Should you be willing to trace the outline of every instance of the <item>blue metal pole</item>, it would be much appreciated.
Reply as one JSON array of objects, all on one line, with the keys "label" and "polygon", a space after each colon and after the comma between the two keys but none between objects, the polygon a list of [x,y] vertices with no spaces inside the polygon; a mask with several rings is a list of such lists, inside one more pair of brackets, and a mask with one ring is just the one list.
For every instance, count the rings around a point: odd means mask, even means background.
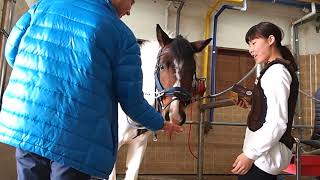
[{"label": "blue metal pole", "polygon": [[[212,49],[212,54],[211,71],[211,92],[210,90],[211,95],[214,94],[215,94],[215,74],[216,56],[217,58],[216,49],[216,42],[217,34],[218,18],[222,12],[226,9],[234,9],[234,7],[229,5],[223,5],[220,9],[215,15],[214,18],[213,36]],[[213,114],[214,110],[212,109],[210,109],[210,119],[209,117],[210,122],[213,122]]]},{"label": "blue metal pole", "polygon": [[[218,23],[217,25],[218,19],[218,18],[222,12],[226,9],[230,9],[239,10],[237,7],[229,5],[223,5],[217,13],[215,14],[214,19],[213,36],[212,53],[211,72],[211,89],[210,91],[211,95],[215,94],[215,68],[217,55],[216,52],[216,41],[217,31]],[[277,4],[281,4],[289,6],[302,7],[308,7],[312,4],[305,2],[301,2],[290,0],[279,0],[274,2],[277,3]],[[210,109],[210,116],[209,118],[211,124],[213,121],[213,114],[214,110],[212,109]],[[271,0],[257,0],[256,1],[269,2],[273,2],[275,1]]]}]

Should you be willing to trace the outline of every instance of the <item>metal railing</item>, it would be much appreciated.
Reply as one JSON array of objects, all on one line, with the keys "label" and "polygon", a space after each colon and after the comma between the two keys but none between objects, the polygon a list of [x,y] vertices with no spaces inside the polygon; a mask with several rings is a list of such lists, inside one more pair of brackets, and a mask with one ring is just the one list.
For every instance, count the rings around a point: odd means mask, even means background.
[{"label": "metal railing", "polygon": [[[205,108],[200,108],[200,120],[199,122],[193,121],[186,121],[186,124],[197,124],[198,126],[198,147],[197,172],[197,179],[199,180],[203,180],[203,174],[204,165],[203,167],[204,161],[204,134],[205,114],[206,110],[207,110],[213,107],[207,106],[201,106]],[[297,164],[296,168],[296,176],[297,180],[301,180],[301,149],[300,140],[297,138],[295,138],[296,142],[296,160]],[[246,123],[238,122],[228,122],[217,121],[209,123],[212,125],[235,126],[242,126],[244,127],[248,125]],[[303,128],[312,129],[313,127],[314,126],[302,125],[293,125],[292,128]]]}]

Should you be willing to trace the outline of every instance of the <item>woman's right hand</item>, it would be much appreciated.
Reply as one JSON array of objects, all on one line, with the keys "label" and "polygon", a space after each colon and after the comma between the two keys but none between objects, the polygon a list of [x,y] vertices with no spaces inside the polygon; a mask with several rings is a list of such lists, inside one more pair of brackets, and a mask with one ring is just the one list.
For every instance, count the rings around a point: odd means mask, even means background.
[{"label": "woman's right hand", "polygon": [[245,109],[249,107],[249,105],[248,101],[244,98],[239,97],[236,99],[232,99],[235,104],[236,105],[240,107],[245,108]]},{"label": "woman's right hand", "polygon": [[235,105],[236,105],[243,108],[248,108],[251,103],[252,94],[252,90],[251,90],[240,85],[235,84],[232,88],[232,89],[229,94],[230,99],[231,98]]}]

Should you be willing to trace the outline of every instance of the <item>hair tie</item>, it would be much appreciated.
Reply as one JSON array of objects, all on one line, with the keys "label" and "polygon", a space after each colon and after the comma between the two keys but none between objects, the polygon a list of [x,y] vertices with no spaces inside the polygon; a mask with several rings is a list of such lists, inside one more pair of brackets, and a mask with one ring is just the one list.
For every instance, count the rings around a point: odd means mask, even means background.
[{"label": "hair tie", "polygon": [[277,46],[279,47],[283,47],[280,41],[279,43],[278,41]]}]

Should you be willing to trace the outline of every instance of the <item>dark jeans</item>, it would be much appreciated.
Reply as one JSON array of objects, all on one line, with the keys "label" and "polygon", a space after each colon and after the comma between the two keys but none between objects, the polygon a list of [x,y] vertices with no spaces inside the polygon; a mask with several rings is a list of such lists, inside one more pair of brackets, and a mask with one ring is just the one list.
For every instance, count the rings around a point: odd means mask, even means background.
[{"label": "dark jeans", "polygon": [[33,153],[27,152],[21,149],[17,148],[16,151],[17,172],[18,176],[18,180],[74,180],[89,180],[90,176],[86,174],[76,170],[72,168],[58,163],[45,158]]},{"label": "dark jeans", "polygon": [[276,175],[272,175],[265,172],[260,169],[253,164],[250,170],[244,175],[240,175],[238,176],[238,180],[277,180],[277,176]]}]

